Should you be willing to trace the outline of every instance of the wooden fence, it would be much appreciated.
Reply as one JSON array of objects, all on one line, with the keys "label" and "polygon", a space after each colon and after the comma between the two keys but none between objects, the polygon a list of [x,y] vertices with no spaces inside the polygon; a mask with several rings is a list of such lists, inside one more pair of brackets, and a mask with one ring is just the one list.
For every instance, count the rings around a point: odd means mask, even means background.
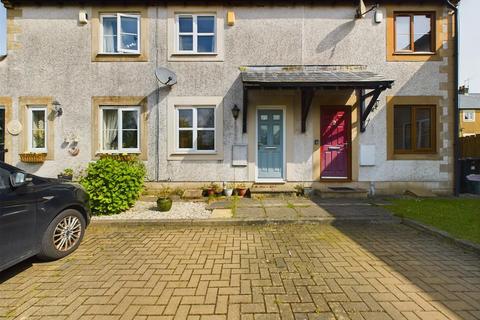
[{"label": "wooden fence", "polygon": [[460,137],[460,146],[461,158],[480,158],[480,134],[476,134],[478,135],[474,135],[465,137]]}]

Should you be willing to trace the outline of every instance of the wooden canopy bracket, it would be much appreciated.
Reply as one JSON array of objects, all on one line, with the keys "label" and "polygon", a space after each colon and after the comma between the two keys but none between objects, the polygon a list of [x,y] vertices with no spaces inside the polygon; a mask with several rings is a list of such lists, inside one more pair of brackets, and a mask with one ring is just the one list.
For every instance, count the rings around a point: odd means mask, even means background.
[{"label": "wooden canopy bracket", "polygon": [[308,115],[313,99],[314,93],[314,89],[312,88],[301,88],[301,132],[304,133],[306,132],[306,122]]}]

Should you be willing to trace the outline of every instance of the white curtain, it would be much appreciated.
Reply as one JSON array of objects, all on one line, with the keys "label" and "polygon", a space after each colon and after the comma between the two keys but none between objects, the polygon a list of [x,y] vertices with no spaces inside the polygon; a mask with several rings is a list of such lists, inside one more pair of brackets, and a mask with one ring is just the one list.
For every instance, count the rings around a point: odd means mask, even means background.
[{"label": "white curtain", "polygon": [[106,52],[115,52],[116,46],[117,37],[116,22],[116,18],[104,18],[103,21],[103,51]]},{"label": "white curtain", "polygon": [[118,149],[118,138],[117,140],[118,132],[118,114],[117,110],[103,110],[103,124],[104,128],[103,147],[104,150],[114,150]]}]

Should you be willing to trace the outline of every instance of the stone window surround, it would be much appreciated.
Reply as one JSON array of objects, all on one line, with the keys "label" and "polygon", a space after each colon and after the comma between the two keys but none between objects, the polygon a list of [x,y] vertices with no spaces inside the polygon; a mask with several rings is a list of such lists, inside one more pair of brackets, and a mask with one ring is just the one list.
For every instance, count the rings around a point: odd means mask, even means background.
[{"label": "stone window surround", "polygon": [[[148,11],[146,7],[131,7],[127,6],[125,7],[105,7],[107,8],[93,7],[92,12],[91,27],[92,31],[91,38],[92,53],[91,62],[144,62],[148,61]],[[101,33],[100,30],[100,16],[103,14],[118,14],[116,13],[135,14],[140,15],[140,42],[139,40],[140,48],[140,53],[113,53],[111,54],[101,53],[100,38]]]},{"label": "stone window surround", "polygon": [[[442,160],[439,150],[440,143],[441,131],[440,115],[442,114],[440,104],[441,96],[387,96],[387,124],[386,122],[387,130],[387,160]],[[394,150],[394,109],[395,105],[436,106],[435,111],[434,128],[435,126],[434,148],[434,152],[426,153],[413,153],[397,154]]]},{"label": "stone window surround", "polygon": [[[0,107],[4,108],[5,110],[5,126],[12,120],[12,98],[10,97],[0,97]],[[12,149],[12,138],[7,129],[5,128],[5,149],[8,149],[9,151],[5,153],[5,162],[7,163],[11,163],[13,150]]]},{"label": "stone window surround", "polygon": [[[444,14],[442,6],[412,5],[391,5],[386,8],[387,13],[386,20],[386,41],[387,61],[391,62],[400,61],[425,62],[426,61],[441,61],[442,57],[440,51],[443,47],[444,31],[443,33]],[[435,20],[433,24],[434,26],[432,32],[434,49],[433,53],[416,52],[408,53],[401,53],[395,52],[395,13],[408,13],[412,14],[419,13],[431,13]]]},{"label": "stone window surround", "polygon": [[53,110],[53,97],[38,97],[27,96],[23,97],[19,97],[20,113],[20,121],[23,125],[23,129],[21,135],[21,144],[19,152],[23,153],[27,153],[32,152],[29,148],[29,132],[30,128],[28,126],[28,114],[30,106],[45,106],[47,109],[47,121],[46,125],[47,133],[47,153],[46,160],[54,160],[54,152],[55,148],[54,143],[54,124],[55,114]]},{"label": "stone window surround", "polygon": [[[200,97],[169,97],[167,105],[167,140],[168,160],[174,160],[178,161],[187,160],[224,160],[223,118],[223,97],[217,96],[202,96]],[[176,145],[176,106],[215,106],[215,142],[216,148],[215,152],[209,151],[204,152],[200,151],[190,152],[182,152],[177,150]]]},{"label": "stone window surround", "polygon": [[[224,61],[224,17],[226,14],[224,7],[214,6],[206,8],[205,6],[169,6],[167,9],[167,33],[168,55],[168,61],[214,61],[219,62]],[[216,17],[215,26],[216,24],[216,33],[215,37],[216,43],[216,53],[185,53],[177,51],[177,31],[176,33],[177,28],[176,19],[178,14],[210,14]]]},{"label": "stone window surround", "polygon": [[[146,161],[148,158],[148,137],[147,133],[148,127],[147,97],[137,96],[94,96],[92,99],[92,112],[91,110],[92,122],[91,137],[92,159],[98,159],[98,155],[103,154],[101,150],[101,127],[100,118],[101,107],[105,106],[118,107],[123,107],[140,106],[140,151],[139,153],[131,153],[133,154],[137,154],[140,160]],[[117,153],[121,154],[125,152],[105,152],[112,154]]]}]

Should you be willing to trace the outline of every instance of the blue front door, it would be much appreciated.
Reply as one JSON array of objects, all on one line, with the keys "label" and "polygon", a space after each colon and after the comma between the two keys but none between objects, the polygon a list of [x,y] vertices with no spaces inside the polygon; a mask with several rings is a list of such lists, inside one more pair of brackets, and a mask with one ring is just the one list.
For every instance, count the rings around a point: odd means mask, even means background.
[{"label": "blue front door", "polygon": [[258,153],[257,166],[257,175],[259,180],[283,180],[283,148],[284,144],[283,137],[283,110],[258,110],[257,129],[258,138],[257,155]]}]

